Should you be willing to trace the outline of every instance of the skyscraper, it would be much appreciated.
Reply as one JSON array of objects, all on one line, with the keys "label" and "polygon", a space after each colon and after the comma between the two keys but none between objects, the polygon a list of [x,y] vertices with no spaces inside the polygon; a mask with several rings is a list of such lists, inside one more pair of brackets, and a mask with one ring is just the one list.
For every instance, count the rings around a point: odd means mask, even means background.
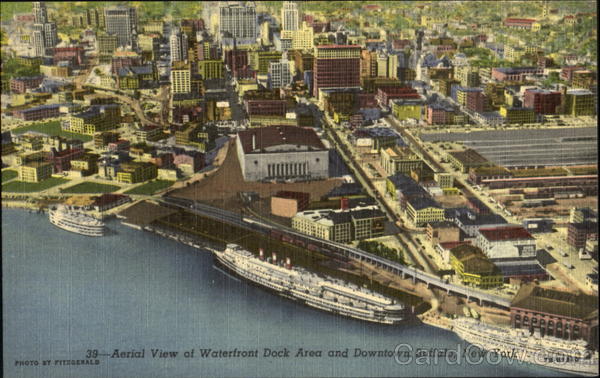
[{"label": "skyscraper", "polygon": [[172,33],[170,37],[170,46],[171,62],[178,61],[183,61],[187,60],[188,56],[188,40],[187,35],[177,28],[174,28]]},{"label": "skyscraper", "polygon": [[105,13],[106,33],[117,35],[119,46],[134,46],[135,40],[135,35],[137,31],[137,18],[136,9],[132,7],[116,6],[117,7],[105,8]]},{"label": "skyscraper", "polygon": [[291,49],[296,50],[312,50],[314,46],[314,32],[312,27],[305,22],[303,22],[301,27],[296,30],[282,30],[280,35],[282,40],[285,39],[291,39]]},{"label": "skyscraper", "polygon": [[47,11],[45,2],[33,2],[33,7],[34,23],[39,24],[43,24],[47,22],[48,22]]},{"label": "skyscraper", "polygon": [[43,24],[44,32],[45,47],[53,47],[57,45],[58,44],[58,40],[57,29],[56,24],[53,22],[48,22]]},{"label": "skyscraper", "polygon": [[360,60],[361,48],[357,45],[321,45],[315,47],[315,56],[313,72],[314,78],[313,95],[317,98],[320,88],[332,88],[355,87],[360,86]]},{"label": "skyscraper", "polygon": [[296,2],[289,1],[285,1],[281,10],[281,23],[283,31],[294,31],[298,30],[299,26],[299,16],[298,7]]},{"label": "skyscraper", "polygon": [[175,62],[172,67],[170,72],[171,92],[172,94],[179,93],[191,93],[191,73],[190,64],[183,62]]},{"label": "skyscraper", "polygon": [[58,37],[56,24],[53,22],[48,22],[48,16],[45,2],[33,2],[33,7],[34,23],[31,41],[36,56],[44,56],[47,48],[56,46],[58,43]]},{"label": "skyscraper", "polygon": [[35,56],[45,56],[47,48],[56,46],[58,42],[58,38],[57,33],[56,24],[47,22],[48,23],[37,23],[33,25],[33,31],[31,41],[34,51]]},{"label": "skyscraper", "polygon": [[[34,30],[32,33],[31,41],[34,49],[34,55],[38,57],[44,56],[45,54],[45,40],[43,30]],[[41,24],[35,24],[38,25],[43,25]]]},{"label": "skyscraper", "polygon": [[284,57],[278,62],[270,62],[269,69],[268,68],[270,87],[273,88],[281,88],[286,86],[292,82],[292,75],[290,67],[290,62]]},{"label": "skyscraper", "polygon": [[223,40],[235,38],[239,43],[255,42],[257,37],[257,22],[256,7],[254,2],[222,2],[219,6],[219,37]]}]

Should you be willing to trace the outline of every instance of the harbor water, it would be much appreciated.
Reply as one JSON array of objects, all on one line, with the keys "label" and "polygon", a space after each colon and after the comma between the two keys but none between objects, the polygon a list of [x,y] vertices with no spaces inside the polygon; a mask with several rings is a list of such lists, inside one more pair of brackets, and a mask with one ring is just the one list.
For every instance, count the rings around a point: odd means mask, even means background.
[{"label": "harbor water", "polygon": [[380,325],[339,317],[303,306],[227,275],[213,267],[213,256],[209,253],[148,232],[130,228],[113,219],[106,223],[111,232],[106,237],[92,238],[67,232],[50,224],[46,214],[37,214],[15,209],[2,209],[2,231],[4,371],[6,377],[157,377],[240,376],[510,376],[561,376],[565,374],[529,364],[486,356],[466,358],[462,351],[469,346],[452,332],[421,324]]}]

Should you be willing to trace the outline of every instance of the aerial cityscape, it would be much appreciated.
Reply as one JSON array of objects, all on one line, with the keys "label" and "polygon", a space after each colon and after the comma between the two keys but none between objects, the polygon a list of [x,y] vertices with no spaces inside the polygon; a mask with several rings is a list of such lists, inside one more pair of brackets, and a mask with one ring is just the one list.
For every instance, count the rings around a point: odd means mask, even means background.
[{"label": "aerial cityscape", "polygon": [[595,1],[98,1],[90,2],[1,2],[2,257],[4,376],[35,377],[274,376],[598,376],[598,270],[597,5]]}]

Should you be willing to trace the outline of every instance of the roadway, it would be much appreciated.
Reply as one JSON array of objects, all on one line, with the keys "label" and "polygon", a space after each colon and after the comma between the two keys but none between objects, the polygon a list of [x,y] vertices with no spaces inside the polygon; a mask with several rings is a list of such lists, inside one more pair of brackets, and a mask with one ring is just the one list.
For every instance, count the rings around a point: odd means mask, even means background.
[{"label": "roadway", "polygon": [[389,124],[399,132],[404,140],[420,157],[424,159],[427,164],[438,172],[445,172],[445,170],[433,157],[428,151],[426,151],[416,139],[390,115],[385,118]]},{"label": "roadway", "polygon": [[170,97],[170,85],[162,85],[160,91],[158,95],[158,99],[161,105],[160,116],[160,120],[162,125],[167,125]]},{"label": "roadway", "polygon": [[[395,225],[401,224],[401,220],[397,216],[391,207],[387,204],[373,184],[368,178],[362,168],[352,157],[352,155],[335,130],[335,126],[326,114],[324,119],[329,127],[324,128],[326,132],[335,146],[340,155],[346,163],[353,171],[355,175],[370,196],[376,200],[380,208],[384,210],[389,220]],[[400,234],[395,236],[399,243],[402,245],[410,260],[414,262],[420,269],[424,269],[431,273],[435,273],[437,270],[428,259],[423,257],[419,252],[419,250],[412,239],[406,235],[402,233],[403,229],[399,228]],[[415,252],[407,244],[411,244]]]},{"label": "roadway", "polygon": [[91,88],[98,92],[103,92],[119,99],[131,107],[142,124],[143,125],[161,126],[161,124],[149,119],[146,115],[141,108],[139,100],[120,94],[116,93],[116,91],[105,88],[97,87],[93,85],[85,85]]},{"label": "roadway", "polygon": [[[509,299],[477,289],[450,283],[434,275],[369,253],[347,245],[322,239],[301,233],[285,227],[285,232],[298,238],[325,245],[349,258],[369,263],[399,276],[403,279],[410,277],[415,281],[425,282],[428,287],[434,286],[452,293],[464,296],[467,300],[476,299],[481,305],[483,302],[507,309],[510,305]],[[259,231],[269,233],[274,227],[260,220],[189,200],[171,197],[163,197],[160,201],[166,204],[179,207],[196,214],[207,217],[250,230]],[[277,225],[277,229],[284,229],[282,225]]]},{"label": "roadway", "polygon": [[[518,219],[513,216],[509,216],[505,213],[501,213],[495,208],[494,204],[490,203],[490,198],[487,198],[481,193],[476,192],[460,173],[445,167],[441,164],[423,147],[419,141],[415,138],[404,128],[399,125],[396,120],[390,116],[386,118],[393,127],[401,133],[410,146],[427,164],[438,172],[450,173],[454,178],[455,183],[462,187],[461,189],[465,197],[474,197],[478,199],[488,206],[492,212],[500,213],[500,215],[514,223],[519,223]],[[449,166],[449,163],[445,164]]]}]

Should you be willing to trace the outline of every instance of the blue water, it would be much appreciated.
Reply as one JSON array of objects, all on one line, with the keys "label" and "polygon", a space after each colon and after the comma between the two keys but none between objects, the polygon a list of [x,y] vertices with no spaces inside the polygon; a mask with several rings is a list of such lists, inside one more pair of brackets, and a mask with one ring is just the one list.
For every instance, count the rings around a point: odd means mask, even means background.
[{"label": "blue water", "polygon": [[[460,364],[449,365],[442,357],[435,363],[417,365],[415,352],[409,353],[413,361],[407,365],[399,365],[393,357],[354,358],[355,348],[366,350],[394,350],[398,344],[405,343],[417,348],[463,348],[468,345],[450,332],[424,325],[383,326],[338,317],[302,306],[225,275],[214,268],[210,254],[152,234],[128,228],[113,220],[107,225],[115,232],[101,238],[88,238],[57,229],[49,223],[45,215],[2,209],[2,227],[4,372],[7,377],[128,377],[302,376],[560,376],[557,372],[523,363],[467,365],[463,358]],[[146,349],[144,359],[122,359],[100,356],[98,365],[55,366],[55,360],[84,360],[88,349],[110,354],[116,349],[126,351]],[[258,349],[259,358],[200,358],[201,348],[251,350]],[[265,347],[272,350],[286,348],[290,351],[290,357],[275,358],[263,357]],[[179,352],[176,358],[152,358],[150,348]],[[323,351],[323,357],[294,357],[299,348]],[[348,357],[328,357],[328,351],[347,349]],[[38,366],[23,366],[24,361],[37,361]],[[194,357],[184,358],[184,352],[193,349]],[[50,360],[50,365],[42,366],[44,360]],[[427,362],[423,356],[418,362]]]}]

